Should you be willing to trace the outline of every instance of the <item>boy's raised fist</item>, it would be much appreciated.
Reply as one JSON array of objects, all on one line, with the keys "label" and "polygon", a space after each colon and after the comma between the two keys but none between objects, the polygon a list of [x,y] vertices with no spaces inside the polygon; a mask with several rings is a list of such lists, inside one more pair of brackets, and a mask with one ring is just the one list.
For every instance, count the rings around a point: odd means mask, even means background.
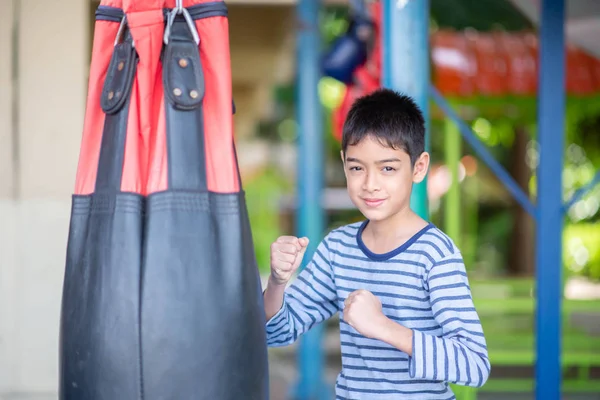
[{"label": "boy's raised fist", "polygon": [[300,265],[309,242],[307,237],[299,238],[291,236],[280,236],[271,246],[271,281],[278,285],[286,285]]}]

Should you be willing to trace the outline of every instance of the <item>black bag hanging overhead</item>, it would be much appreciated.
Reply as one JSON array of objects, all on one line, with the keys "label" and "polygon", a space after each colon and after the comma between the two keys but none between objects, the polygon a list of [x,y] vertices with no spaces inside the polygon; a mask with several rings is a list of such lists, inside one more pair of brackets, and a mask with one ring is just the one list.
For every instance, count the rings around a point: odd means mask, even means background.
[{"label": "black bag hanging overhead", "polygon": [[[103,65],[92,69],[90,79],[92,91],[98,96],[89,98],[86,125],[87,140],[99,132],[98,151],[92,154],[84,148],[81,156],[94,158],[97,165],[92,171],[81,168],[92,163],[87,159],[81,160],[78,175],[78,189],[85,180],[93,185],[93,193],[85,194],[79,191],[73,197],[62,306],[60,346],[60,378],[59,390],[61,399],[139,399],[141,390],[139,317],[139,297],[143,231],[144,198],[140,194],[121,190],[128,120],[131,109],[130,92],[138,61],[130,32],[110,25],[105,39],[112,36],[110,43],[98,35],[97,40],[110,47],[109,60],[103,59]],[[111,87],[119,85],[122,95],[117,103],[115,98]],[[96,80],[99,69],[109,70],[106,79]],[[124,40],[113,45],[116,36],[122,36]],[[90,109],[101,110],[102,114],[90,114]],[[98,82],[105,82],[104,91]],[[130,171],[134,180],[137,173]]]},{"label": "black bag hanging overhead", "polygon": [[[196,26],[174,12],[169,15],[163,54],[163,81],[166,100],[164,106],[167,142],[167,190],[153,193],[148,197],[144,252],[144,272],[142,280],[142,353],[146,398],[150,400],[175,399],[265,399],[268,388],[266,377],[265,318],[259,279],[254,258],[243,193],[233,186],[227,193],[213,191],[208,177],[216,174],[223,164],[235,160],[232,145],[220,154],[210,152],[211,138],[206,138],[209,112],[203,105],[203,99],[217,88],[202,71],[211,71],[210,55],[201,58],[194,38]],[[235,179],[239,188],[237,168],[232,168],[228,180]],[[211,164],[204,155],[209,153],[220,157]],[[230,120],[232,111],[229,99],[224,107]],[[201,29],[200,43],[217,39],[204,36]],[[215,133],[226,137],[227,131]]]},{"label": "black bag hanging overhead", "polygon": [[227,11],[223,1],[191,1],[182,5],[160,0],[105,1],[98,8],[87,111],[72,217],[64,288],[61,328],[61,399],[224,399],[268,399],[268,372],[262,296],[244,197],[239,178],[233,140],[231,87]]}]

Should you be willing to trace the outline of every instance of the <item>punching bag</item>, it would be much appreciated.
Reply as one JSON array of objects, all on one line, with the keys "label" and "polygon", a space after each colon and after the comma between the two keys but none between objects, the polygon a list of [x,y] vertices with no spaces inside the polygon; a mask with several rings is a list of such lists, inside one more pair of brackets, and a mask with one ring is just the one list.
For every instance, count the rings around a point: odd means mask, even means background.
[{"label": "punching bag", "polygon": [[68,240],[60,326],[60,400],[185,400],[268,399],[268,372],[263,299],[234,145],[227,9],[222,1],[103,0],[97,11],[86,112]]}]

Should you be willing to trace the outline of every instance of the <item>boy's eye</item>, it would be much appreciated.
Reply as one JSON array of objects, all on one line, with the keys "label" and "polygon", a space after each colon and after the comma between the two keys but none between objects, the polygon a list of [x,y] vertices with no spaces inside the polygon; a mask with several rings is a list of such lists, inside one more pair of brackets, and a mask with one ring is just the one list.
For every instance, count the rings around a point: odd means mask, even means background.
[{"label": "boy's eye", "polygon": [[359,166],[352,166],[348,169],[351,171],[359,171],[363,169]]},{"label": "boy's eye", "polygon": [[383,170],[386,172],[390,172],[395,171],[395,168],[388,166],[384,167],[383,166]]}]

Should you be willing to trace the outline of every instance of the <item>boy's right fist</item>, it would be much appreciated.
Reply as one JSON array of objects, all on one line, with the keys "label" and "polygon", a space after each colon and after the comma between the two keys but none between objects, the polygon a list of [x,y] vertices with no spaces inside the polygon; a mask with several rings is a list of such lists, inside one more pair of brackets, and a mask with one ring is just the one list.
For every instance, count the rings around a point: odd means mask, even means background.
[{"label": "boy's right fist", "polygon": [[271,280],[278,285],[286,285],[300,265],[309,242],[307,237],[299,238],[291,236],[280,236],[271,246]]}]

